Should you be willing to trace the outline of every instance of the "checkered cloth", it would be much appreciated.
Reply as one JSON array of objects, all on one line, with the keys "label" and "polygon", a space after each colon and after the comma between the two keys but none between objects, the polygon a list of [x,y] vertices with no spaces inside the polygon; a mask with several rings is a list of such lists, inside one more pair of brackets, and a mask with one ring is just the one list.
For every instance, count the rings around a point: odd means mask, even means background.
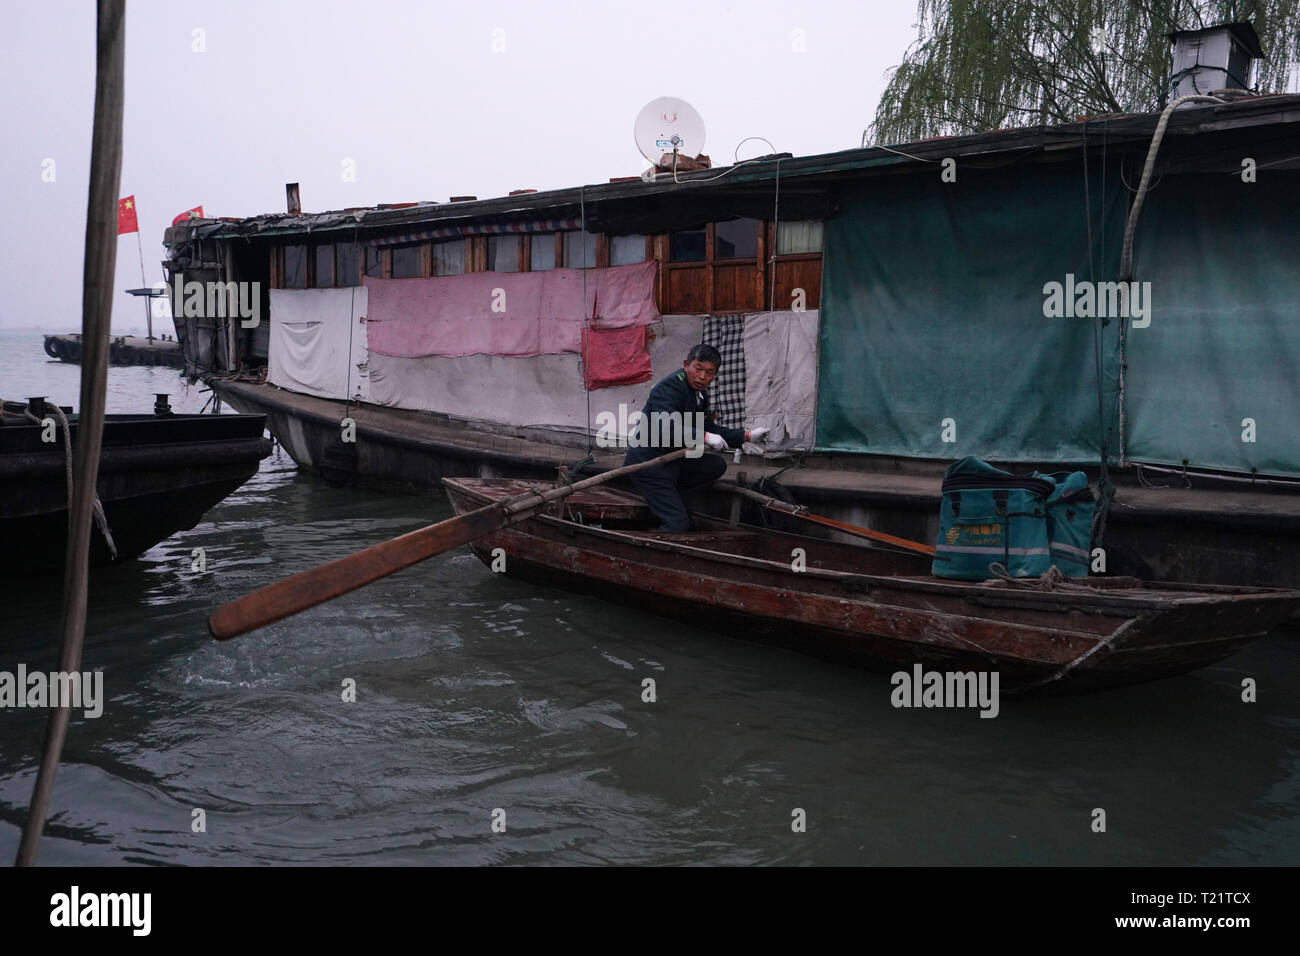
[{"label": "checkered cloth", "polygon": [[709,390],[710,408],[719,424],[731,428],[741,428],[744,424],[746,380],[743,334],[744,322],[742,315],[717,317],[709,316],[704,320],[703,342],[718,349],[722,362],[717,376]]}]

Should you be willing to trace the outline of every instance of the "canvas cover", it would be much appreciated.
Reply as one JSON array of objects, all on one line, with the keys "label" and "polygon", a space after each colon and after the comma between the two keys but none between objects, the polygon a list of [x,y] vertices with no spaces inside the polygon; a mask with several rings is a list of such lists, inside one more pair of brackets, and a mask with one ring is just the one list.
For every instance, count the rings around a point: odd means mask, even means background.
[{"label": "canvas cover", "polygon": [[569,429],[586,429],[589,420],[594,431],[596,416],[603,410],[617,415],[621,403],[633,411],[640,411],[654,383],[680,366],[689,349],[701,341],[703,321],[700,316],[666,316],[648,330],[654,335],[648,345],[652,376],[643,383],[602,388],[586,392],[579,354],[549,354],[523,358],[495,355],[395,357],[372,352],[369,358],[371,400],[377,404],[438,412],[460,418],[520,426],[552,426]]},{"label": "canvas cover", "polygon": [[1295,240],[1300,199],[1300,172],[1260,168],[1256,182],[1244,182],[1234,173],[1166,175],[1146,201],[1136,236],[1134,260],[1135,278],[1150,281],[1153,306],[1150,327],[1129,332],[1126,395],[1128,457],[1135,461],[1300,477],[1300,268]]},{"label": "canvas cover", "polygon": [[367,324],[361,320],[366,311],[367,293],[364,287],[334,289],[270,290],[270,336],[267,381],[282,388],[323,398],[370,400],[367,346]]},{"label": "canvas cover", "polygon": [[746,317],[744,328],[744,349],[746,368],[745,397],[745,423],[750,427],[766,427],[771,430],[761,447],[766,451],[811,449],[815,438],[817,382],[817,356],[818,310],[757,313]]},{"label": "canvas cover", "polygon": [[363,279],[369,294],[369,350],[392,357],[459,356],[473,355],[524,356],[580,352],[583,328],[616,329],[652,324],[660,319],[654,300],[656,262],[648,262],[602,269],[555,269],[541,272],[509,273],[485,272],[438,278]]},{"label": "canvas cover", "polygon": [[[826,222],[820,323],[817,443],[820,449],[947,459],[967,453],[1002,461],[1096,461],[1103,416],[1109,428],[1114,419],[1114,322],[1106,330],[1102,388],[1108,398],[1099,414],[1092,319],[1044,316],[1044,284],[1073,276],[1111,278],[1117,270],[1125,191],[1113,165],[1103,179],[1100,160],[1092,165],[1086,194],[1081,163],[1018,169],[982,169],[959,164],[956,182],[943,183],[938,175],[896,178],[885,191],[878,184],[845,188],[840,197],[841,212]],[[1092,247],[1085,210],[1085,195],[1091,203]]]}]

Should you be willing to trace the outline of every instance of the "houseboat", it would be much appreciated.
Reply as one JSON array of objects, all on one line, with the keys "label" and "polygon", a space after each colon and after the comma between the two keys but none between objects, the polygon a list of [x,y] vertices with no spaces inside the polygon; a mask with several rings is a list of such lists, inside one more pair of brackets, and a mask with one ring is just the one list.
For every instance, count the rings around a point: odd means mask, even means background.
[{"label": "houseboat", "polygon": [[1224,585],[1300,587],[1300,271],[1293,262],[1300,226],[1300,95],[1245,95],[1237,92],[1158,113],[1120,115],[809,156],[775,153],[721,168],[666,159],[645,174],[563,189],[304,213],[291,184],[287,212],[236,219],[191,219],[167,229],[165,267],[187,370],[240,412],[265,414],[272,432],[298,463],[331,479],[437,487],[442,477],[553,477],[559,465],[595,472],[621,463],[617,441],[657,380],[679,366],[691,344],[713,343],[724,358],[711,400],[723,425],[771,428],[770,441],[740,449],[729,470],[751,481],[773,475],[798,500],[832,517],[918,540],[935,540],[942,470],[968,454],[1018,472],[1084,469],[1110,498],[1092,556],[1093,571]]}]

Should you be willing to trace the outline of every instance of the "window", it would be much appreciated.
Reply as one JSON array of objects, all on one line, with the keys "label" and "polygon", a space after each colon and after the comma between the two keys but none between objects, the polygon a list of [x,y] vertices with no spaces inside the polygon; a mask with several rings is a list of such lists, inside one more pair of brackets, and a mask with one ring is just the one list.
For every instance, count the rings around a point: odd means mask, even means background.
[{"label": "window", "polygon": [[628,235],[624,236],[611,236],[609,240],[609,266],[632,264],[642,262],[646,260],[646,237],[642,235]]},{"label": "window", "polygon": [[756,259],[758,251],[758,221],[751,219],[740,219],[715,223],[715,260],[733,260]]},{"label": "window", "polygon": [[382,273],[383,251],[379,248],[372,245],[366,245],[366,262],[365,275],[369,277],[381,277]]},{"label": "window", "polygon": [[334,245],[330,243],[323,243],[315,246],[315,268],[312,286],[316,288],[332,287],[334,283]]},{"label": "window", "polygon": [[530,235],[530,271],[548,271],[554,269],[556,265],[556,234],[552,233]]},{"label": "window", "polygon": [[284,275],[282,287],[288,289],[303,289],[307,287],[307,247],[303,245],[285,245],[284,250]]},{"label": "window", "polygon": [[670,234],[669,262],[702,262],[706,260],[707,247],[706,228],[676,231]]},{"label": "window", "polygon": [[520,270],[520,240],[518,236],[512,235],[490,236],[488,243],[488,271],[503,272],[516,272]]},{"label": "window", "polygon": [[596,260],[596,236],[591,233],[586,233],[579,231],[564,232],[564,266],[570,268],[591,268],[595,266]]},{"label": "window", "polygon": [[778,221],[775,231],[775,260],[770,271],[769,297],[775,308],[781,310],[793,308],[817,309],[820,303],[823,238],[823,222],[810,220],[800,221]]},{"label": "window", "polygon": [[823,223],[819,221],[784,221],[778,223],[777,255],[821,253],[823,240]]},{"label": "window", "polygon": [[420,244],[395,246],[392,251],[392,278],[418,277],[422,276],[422,249]]},{"label": "window", "polygon": [[466,242],[461,239],[444,242],[437,242],[432,245],[432,272],[434,276],[447,276],[460,275],[465,272]]},{"label": "window", "polygon": [[344,242],[335,244],[335,285],[342,287],[355,286],[360,284],[359,267],[359,245],[354,242]]}]

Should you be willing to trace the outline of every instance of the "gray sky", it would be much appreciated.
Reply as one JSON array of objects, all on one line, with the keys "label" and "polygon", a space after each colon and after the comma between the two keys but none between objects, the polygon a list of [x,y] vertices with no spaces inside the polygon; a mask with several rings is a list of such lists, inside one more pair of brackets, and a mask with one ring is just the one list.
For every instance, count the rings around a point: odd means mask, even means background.
[{"label": "gray sky", "polygon": [[[633,143],[632,124],[640,108],[658,95],[684,97],[704,116],[707,152],[718,166],[731,164],[736,145],[747,136],[765,136],[778,150],[807,155],[858,146],[892,67],[915,38],[915,0],[792,3],[769,0],[709,0],[669,6],[644,2],[355,2],[288,0],[181,2],[128,0],[124,148],[120,195],[137,197],[147,285],[161,280],[162,234],[174,216],[201,203],[209,216],[244,216],[285,210],[284,183],[300,181],[304,211],[475,195],[485,199],[519,188],[561,188],[639,173],[646,165]],[[63,332],[78,329],[94,74],[94,4],[84,0],[43,0],[6,7],[5,57],[0,58],[0,118],[7,133],[0,184],[4,266],[0,273],[0,327],[38,325]],[[142,284],[135,235],[118,240],[117,289]],[[144,327],[143,305],[119,292],[113,328]],[[740,159],[769,152],[765,143],[744,144]],[[355,182],[344,182],[344,160],[355,161]]]}]

